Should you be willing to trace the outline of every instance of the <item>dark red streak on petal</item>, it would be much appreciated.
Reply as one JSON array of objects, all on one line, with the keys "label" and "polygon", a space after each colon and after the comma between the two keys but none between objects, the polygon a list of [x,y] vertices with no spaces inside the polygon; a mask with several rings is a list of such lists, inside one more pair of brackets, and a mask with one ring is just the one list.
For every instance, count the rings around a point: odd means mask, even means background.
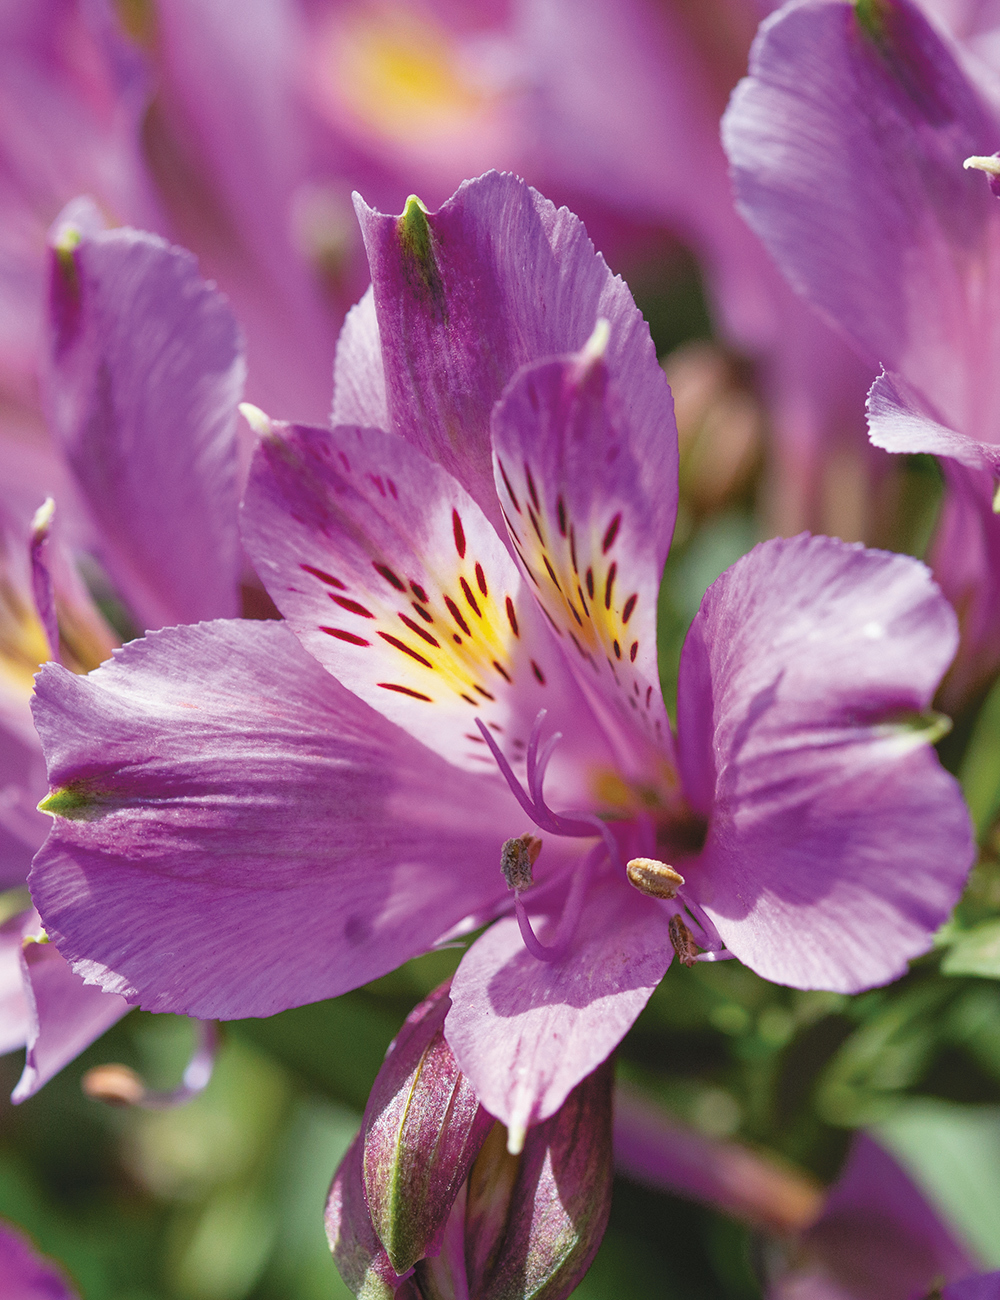
[{"label": "dark red streak on petal", "polygon": [[457,510],[453,509],[452,522],[455,545],[460,558],[464,558],[466,551],[466,540],[462,523]]},{"label": "dark red streak on petal", "polygon": [[473,735],[469,733],[464,733],[464,738],[470,741],[480,744],[484,744],[486,743],[483,737],[479,735]]},{"label": "dark red streak on petal", "polygon": [[638,642],[636,641],[632,643],[630,650],[630,659],[633,663],[636,658],[638,647]]},{"label": "dark red streak on petal", "polygon": [[509,683],[510,683],[512,679],[500,663],[493,659],[492,665],[501,676]]},{"label": "dark red streak on petal", "polygon": [[584,614],[587,618],[591,617],[588,605],[583,593],[582,588],[578,585],[577,589],[583,610]]},{"label": "dark red streak on petal", "polygon": [[495,696],[488,691],[477,684],[473,684],[473,689],[475,690],[485,698],[491,701],[495,701]]},{"label": "dark red streak on petal", "polygon": [[588,594],[592,600],[594,597],[594,578],[592,568],[587,568],[585,580]]},{"label": "dark red streak on petal", "polygon": [[426,592],[421,585],[411,581],[409,586],[419,601],[427,603],[429,599]]},{"label": "dark red streak on petal", "polygon": [[508,495],[517,513],[521,513],[521,508],[517,498],[511,486],[503,464],[498,457],[498,466]]},{"label": "dark red streak on petal", "polygon": [[540,512],[540,503],[529,465],[525,461],[524,468],[529,495],[536,511]]},{"label": "dark red streak on petal", "polygon": [[326,584],[341,590],[346,590],[346,585],[339,579],[322,570],[306,564],[300,564],[300,568],[304,571],[314,576]]},{"label": "dark red streak on petal", "polygon": [[638,594],[632,594],[626,602],[622,612],[622,623],[626,625],[634,611],[638,598]]},{"label": "dark red streak on petal", "polygon": [[581,628],[583,625],[583,621],[575,606],[571,601],[567,600],[568,606],[576,621]]},{"label": "dark red streak on petal", "polygon": [[392,570],[387,565],[373,562],[374,569],[387,581],[396,589],[402,592],[406,592],[406,586]]},{"label": "dark red streak on petal", "polygon": [[543,561],[550,578],[557,590],[561,592],[562,590],[552,567],[547,557],[543,553]]},{"label": "dark red streak on petal", "polygon": [[546,684],[546,680],[543,671],[533,659],[530,662],[534,675],[539,683],[544,686]]},{"label": "dark red streak on petal", "polygon": [[579,573],[575,545],[575,531],[574,526],[570,525],[569,536],[570,542],[571,561],[575,575]]},{"label": "dark red streak on petal", "polygon": [[433,623],[434,619],[431,613],[416,602],[411,602],[411,606],[419,616],[423,618],[428,623]]},{"label": "dark red streak on petal", "polygon": [[398,639],[387,633],[381,631],[377,634],[389,644],[413,658],[431,670],[434,666],[420,654]]},{"label": "dark red streak on petal", "polygon": [[464,693],[460,693],[460,697],[465,701],[474,707],[478,707],[477,702],[473,698],[468,695]]},{"label": "dark red streak on petal", "polygon": [[616,659],[621,659],[621,648],[619,643],[617,639],[613,641],[613,647]]},{"label": "dark red streak on petal", "polygon": [[514,605],[512,599],[508,596],[506,599],[506,610],[509,623],[515,636],[519,636],[519,630]]},{"label": "dark red streak on petal", "polygon": [[376,684],[381,688],[409,696],[409,697],[426,702],[433,702],[432,699],[424,694],[401,685],[380,682]]},{"label": "dark red streak on petal", "polygon": [[605,589],[604,601],[606,609],[610,609],[612,596],[612,592],[617,571],[617,565],[614,561],[610,567],[608,572]]},{"label": "dark red streak on petal", "polygon": [[647,687],[645,700],[645,704],[647,708],[649,708],[653,689],[651,685]]},{"label": "dark red streak on petal", "polygon": [[488,596],[488,589],[485,574],[480,563],[477,562],[475,569],[477,584],[483,596]]},{"label": "dark red streak on petal", "polygon": [[482,615],[474,595],[465,578],[461,577],[460,583],[467,602],[477,616],[481,618]]},{"label": "dark red streak on petal", "polygon": [[567,537],[567,525],[565,507],[563,499],[560,495],[557,499],[557,514],[559,531],[561,536]]},{"label": "dark red streak on petal", "polygon": [[448,596],[444,596],[444,602],[455,621],[461,629],[467,636],[471,636],[471,631],[456,603]]},{"label": "dark red streak on petal", "polygon": [[545,546],[545,540],[537,518],[530,506],[528,508],[529,518],[542,545]]},{"label": "dark red streak on petal", "polygon": [[332,593],[328,593],[331,600],[347,611],[370,619],[375,617],[366,607],[355,601],[345,597]]},{"label": "dark red streak on petal", "polygon": [[621,522],[622,515],[618,512],[610,523],[602,541],[602,552],[606,554],[614,542],[617,536]]},{"label": "dark red streak on petal", "polygon": [[435,648],[440,648],[440,644],[436,638],[403,613],[399,613],[399,618],[409,629]]},{"label": "dark red streak on petal", "polygon": [[329,635],[346,642],[360,646],[369,646],[371,643],[364,638],[344,630],[320,625],[319,630]]}]

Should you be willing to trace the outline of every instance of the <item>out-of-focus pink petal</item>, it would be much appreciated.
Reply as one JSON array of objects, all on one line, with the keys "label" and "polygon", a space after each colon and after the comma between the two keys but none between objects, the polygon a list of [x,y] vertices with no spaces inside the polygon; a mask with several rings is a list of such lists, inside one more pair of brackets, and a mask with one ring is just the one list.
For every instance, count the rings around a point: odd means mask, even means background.
[{"label": "out-of-focus pink petal", "polygon": [[8,1223],[0,1221],[0,1278],[4,1285],[4,1294],[11,1300],[77,1300],[76,1292],[71,1289],[56,1266],[36,1253],[25,1236]]},{"label": "out-of-focus pink petal", "polygon": [[98,232],[76,205],[54,229],[50,266],[50,371],[47,397],[51,419],[97,527],[102,560],[143,625],[153,627],[236,613],[240,559],[236,518],[237,493],[235,423],[245,370],[237,324],[223,296],[200,278],[193,256],[152,236],[129,230]]},{"label": "out-of-focus pink petal", "polygon": [[19,913],[0,925],[0,1055],[25,1046],[30,1030],[30,1013],[25,991],[25,984],[21,958],[24,923],[24,913]]},{"label": "out-of-focus pink petal", "polygon": [[803,537],[763,543],[711,586],[689,633],[682,656],[678,709],[678,740],[686,792],[694,807],[710,819],[703,856],[687,870],[686,892],[706,909],[731,951],[764,977],[799,987],[824,987],[849,992],[890,980],[928,946],[959,895],[974,852],[968,815],[955,780],[942,770],[925,734],[931,722],[922,718],[957,643],[954,615],[922,565],[907,557],[867,550],[831,539]]},{"label": "out-of-focus pink petal", "polygon": [[151,1009],[184,1011],[203,1019],[262,1015],[352,989],[425,950],[450,929],[480,924],[504,904],[504,882],[499,867],[501,842],[523,818],[499,776],[476,777],[447,764],[351,695],[311,658],[283,624],[234,621],[164,630],[117,652],[115,659],[83,679],[50,665],[40,675],[34,712],[56,791],[48,803],[55,825],[32,870],[32,888],[47,931],[80,975]]}]

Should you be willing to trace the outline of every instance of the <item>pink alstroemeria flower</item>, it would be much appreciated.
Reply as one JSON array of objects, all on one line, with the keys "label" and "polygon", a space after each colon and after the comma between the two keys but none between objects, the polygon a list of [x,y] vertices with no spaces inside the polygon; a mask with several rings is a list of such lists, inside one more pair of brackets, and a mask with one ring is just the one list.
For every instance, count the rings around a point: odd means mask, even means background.
[{"label": "pink alstroemeria flower", "polygon": [[358,207],[375,283],[341,337],[332,430],[280,425],[255,416],[262,435],[244,505],[244,542],[286,623],[218,622],[156,632],[83,679],[51,666],[39,676],[34,713],[48,758],[54,826],[30,880],[46,928],[81,975],[146,1007],[220,1018],[267,1014],[357,986],[445,939],[501,916],[467,952],[453,981],[446,1039],[485,1107],[509,1127],[512,1150],[605,1058],[635,1019],[676,952],[686,961],[736,955],[768,979],[849,992],[894,978],[929,942],[958,896],[974,850],[961,794],[930,748],[926,708],[955,648],[955,618],[920,563],[815,536],[762,544],[710,588],[683,648],[675,744],[659,687],[655,603],[675,517],[677,448],[669,390],[641,315],[573,218],[512,177],[492,174],[468,183],[432,217],[414,199],[399,219]]},{"label": "pink alstroemeria flower", "polygon": [[[240,334],[225,299],[201,279],[192,256],[152,235],[130,230],[104,231],[92,204],[79,201],[68,208],[52,231],[49,255],[47,404],[54,444],[64,457],[58,482],[44,485],[59,496],[55,521],[37,522],[32,534],[13,509],[0,550],[0,887],[23,885],[32,858],[48,828],[35,806],[46,791],[44,764],[29,713],[31,674],[48,657],[83,672],[109,655],[115,640],[92,604],[73,566],[73,552],[86,551],[99,560],[136,627],[160,626],[238,612],[241,556],[237,532],[236,405],[242,391],[244,364]],[[74,975],[53,943],[44,942],[37,913],[28,908],[0,927],[0,1052],[26,1046],[26,1065],[12,1100],[24,1101],[129,1009],[129,1003]],[[59,534],[64,513],[72,526]]]},{"label": "pink alstroemeria flower", "polygon": [[848,336],[873,367],[884,367],[868,397],[871,442],[891,452],[930,452],[942,457],[949,492],[931,555],[935,574],[959,614],[963,645],[945,688],[946,706],[960,708],[988,686],[1000,665],[1000,528],[992,506],[1000,469],[1000,203],[974,165],[999,171],[1000,113],[966,69],[979,61],[937,29],[912,0],[807,0],[786,6],[764,23],[751,55],[750,74],[736,90],[722,127],[741,208],[793,286]]}]

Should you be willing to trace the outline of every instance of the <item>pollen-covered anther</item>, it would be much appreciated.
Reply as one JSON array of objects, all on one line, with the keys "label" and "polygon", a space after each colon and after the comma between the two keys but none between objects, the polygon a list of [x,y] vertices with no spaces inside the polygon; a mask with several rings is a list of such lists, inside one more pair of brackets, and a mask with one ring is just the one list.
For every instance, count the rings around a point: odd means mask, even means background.
[{"label": "pollen-covered anther", "polygon": [[685,966],[690,967],[694,965],[697,959],[698,953],[694,937],[690,929],[680,916],[675,914],[669,921],[669,935],[677,957]]},{"label": "pollen-covered anther", "polygon": [[667,864],[651,858],[639,857],[629,861],[626,866],[627,878],[634,887],[648,896],[661,899],[673,899],[676,895],[677,889],[685,883],[684,877]]},{"label": "pollen-covered anther", "polygon": [[508,840],[502,845],[501,858],[501,867],[509,889],[514,890],[526,890],[534,885],[532,869],[542,848],[542,840],[526,832],[520,836]]}]

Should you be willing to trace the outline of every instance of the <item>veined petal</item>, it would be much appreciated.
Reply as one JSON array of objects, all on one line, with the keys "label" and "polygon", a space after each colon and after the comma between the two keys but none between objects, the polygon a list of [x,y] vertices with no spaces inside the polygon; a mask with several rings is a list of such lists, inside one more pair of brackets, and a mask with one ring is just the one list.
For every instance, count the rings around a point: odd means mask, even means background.
[{"label": "veined petal", "polygon": [[524,817],[498,777],[477,777],[454,768],[395,728],[338,684],[281,624],[234,621],[167,629],[130,645],[84,679],[48,665],[39,676],[34,713],[48,758],[55,825],[31,872],[34,897],[47,931],[79,974],[152,1010],[184,1011],[202,1019],[259,1016],[345,991],[393,968],[463,922],[479,924],[503,905],[506,892],[499,866],[502,841]]},{"label": "veined petal", "polygon": [[390,428],[380,338],[372,288],[370,286],[361,299],[347,314],[338,340],[334,364],[334,391],[330,422],[332,426],[347,425],[385,429]]},{"label": "veined petal", "polygon": [[515,919],[505,918],[488,929],[465,955],[452,982],[452,1006],[445,1023],[446,1039],[485,1107],[508,1126],[515,1147],[529,1126],[554,1114],[575,1085],[607,1057],[631,1026],[668,967],[672,956],[667,915],[660,904],[638,894],[621,880],[608,877],[589,891],[569,953],[557,962],[540,961],[526,951]]},{"label": "veined petal", "polygon": [[653,748],[670,751],[670,730],[659,682],[656,645],[657,595],[675,521],[677,497],[677,442],[669,386],[655,361],[650,362],[662,377],[662,406],[656,417],[641,427],[632,426],[603,357],[584,352],[523,369],[509,386],[493,415],[494,470],[497,492],[513,545],[531,580],[535,594],[584,689],[621,738],[619,762],[624,769],[639,765],[644,747],[636,732]]},{"label": "veined petal", "polygon": [[851,992],[890,980],[927,947],[959,895],[974,852],[968,815],[956,783],[941,767],[930,745],[936,723],[924,713],[956,646],[955,617],[923,566],[910,558],[807,535],[764,543],[730,569],[708,590],[682,653],[678,707],[678,741],[687,798],[710,820],[705,851],[686,871],[687,893],[706,909],[731,951],[759,973],[777,982]]},{"label": "veined petal", "polygon": [[970,469],[983,469],[1000,474],[1000,447],[976,440],[949,426],[932,412],[926,399],[900,375],[883,371],[869,390],[866,406],[870,440],[876,446],[891,452],[928,453],[951,458]]},{"label": "veined petal", "polygon": [[864,7],[841,0],[810,0],[784,8],[763,25],[752,52],[749,77],[738,86],[724,120],[723,138],[732,163],[739,206],[793,285],[855,341],[865,354],[919,388],[947,426],[983,443],[996,443],[1000,427],[1000,315],[995,311],[1000,281],[1000,209],[983,176],[963,170],[964,159],[1000,148],[1000,125],[920,9],[908,0],[882,0]]},{"label": "veined petal", "polygon": [[22,948],[21,961],[29,1012],[29,1025],[25,1066],[11,1099],[17,1103],[28,1099],[103,1033],[132,1009],[123,998],[86,982],[76,974],[52,944],[28,941]]},{"label": "veined petal", "polygon": [[236,405],[242,392],[245,369],[237,324],[224,298],[200,277],[194,257],[157,237],[131,230],[100,231],[77,203],[54,225],[50,260],[48,404],[52,421],[98,530],[101,557],[139,621],[148,628],[236,613],[240,557],[237,523]]},{"label": "veined petal", "polygon": [[515,176],[493,172],[463,185],[437,213],[430,214],[414,199],[401,217],[381,215],[355,199],[370,263],[392,427],[451,472],[499,527],[489,440],[489,412],[520,365],[581,349],[601,316],[612,326],[606,362],[614,375],[631,376],[625,398],[630,416],[641,425],[663,406],[663,377],[635,367],[636,355],[656,361],[650,334],[624,283],[611,272],[586,235],[582,222],[565,209],[558,209]]},{"label": "veined petal", "polygon": [[570,719],[577,748],[596,746],[596,756],[605,757],[591,715],[531,596],[526,583],[488,519],[454,478],[395,433],[342,427],[330,431],[277,426],[258,448],[244,506],[244,541],[266,588],[307,650],[342,683],[391,720],[460,767],[486,772],[496,770],[494,761],[475,723],[481,717],[513,763],[523,756],[536,714],[544,707]]},{"label": "veined petal", "polygon": [[[365,1198],[363,1168],[364,1133],[359,1131],[336,1171],[328,1196],[324,1217],[326,1234],[334,1260],[343,1280],[360,1300],[391,1300],[400,1294],[399,1288],[403,1278],[395,1273],[388,1256],[372,1225]],[[413,1272],[410,1268],[404,1277]]]}]

